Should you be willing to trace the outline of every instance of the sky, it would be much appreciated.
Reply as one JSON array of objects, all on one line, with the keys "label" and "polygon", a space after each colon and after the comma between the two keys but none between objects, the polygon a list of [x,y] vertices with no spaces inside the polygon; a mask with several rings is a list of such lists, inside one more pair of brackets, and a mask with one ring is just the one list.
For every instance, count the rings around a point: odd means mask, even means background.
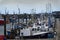
[{"label": "sky", "polygon": [[[47,8],[48,8],[48,10],[49,10],[49,7],[47,6],[49,2],[51,4],[51,11],[60,11],[60,0],[0,0],[0,11],[2,14],[5,14],[5,10],[10,13],[9,14],[13,14],[14,11],[17,14],[18,13],[18,8],[20,8],[20,13],[31,13],[31,9],[35,9],[36,10],[36,13],[42,13],[43,12],[43,13],[47,11]],[[50,11],[48,11],[49,13]],[[46,7],[48,7],[46,8]]]}]

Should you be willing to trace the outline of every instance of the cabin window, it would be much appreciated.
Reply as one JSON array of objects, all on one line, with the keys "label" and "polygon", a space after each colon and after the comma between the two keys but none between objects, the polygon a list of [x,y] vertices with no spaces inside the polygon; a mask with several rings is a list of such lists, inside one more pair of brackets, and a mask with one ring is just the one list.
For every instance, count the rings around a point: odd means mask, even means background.
[{"label": "cabin window", "polygon": [[34,28],[33,27],[32,31],[36,31],[38,29]]},{"label": "cabin window", "polygon": [[31,30],[34,31],[34,28]]},{"label": "cabin window", "polygon": [[40,29],[40,27],[38,27],[37,30],[38,32]]},{"label": "cabin window", "polygon": [[45,25],[48,26],[48,24]]},{"label": "cabin window", "polygon": [[24,28],[19,28],[22,30]]},{"label": "cabin window", "polygon": [[34,30],[36,31],[36,27]]},{"label": "cabin window", "polygon": [[40,24],[39,24],[40,26],[42,25]]},{"label": "cabin window", "polygon": [[53,27],[53,25],[50,26]]}]

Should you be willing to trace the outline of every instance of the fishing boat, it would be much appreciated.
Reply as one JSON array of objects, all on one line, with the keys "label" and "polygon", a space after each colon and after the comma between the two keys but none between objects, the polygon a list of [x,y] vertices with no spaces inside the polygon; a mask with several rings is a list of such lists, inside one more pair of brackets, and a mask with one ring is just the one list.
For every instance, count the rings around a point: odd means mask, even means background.
[{"label": "fishing boat", "polygon": [[47,23],[49,22],[50,21],[51,22],[49,18],[49,21],[47,22],[44,20],[45,21],[41,20],[43,21],[38,21],[38,23],[33,23],[32,27],[31,27],[20,29],[20,36],[23,36],[23,38],[48,38],[48,34],[53,34],[53,28],[48,26],[52,25]]}]

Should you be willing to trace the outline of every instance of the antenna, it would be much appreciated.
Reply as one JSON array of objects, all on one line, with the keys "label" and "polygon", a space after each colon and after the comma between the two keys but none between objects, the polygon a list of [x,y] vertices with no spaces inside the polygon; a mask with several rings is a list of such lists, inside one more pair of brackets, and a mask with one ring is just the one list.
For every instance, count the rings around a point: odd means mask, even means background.
[{"label": "antenna", "polygon": [[31,13],[34,14],[36,13],[36,9],[31,9]]},{"label": "antenna", "polygon": [[13,14],[15,14],[15,11],[13,11]]},{"label": "antenna", "polygon": [[0,13],[1,15],[1,11]]},{"label": "antenna", "polygon": [[52,1],[48,0],[48,3],[46,5],[46,11],[47,13],[51,13],[51,2]]},{"label": "antenna", "polygon": [[31,10],[32,22],[35,22],[34,15],[36,12],[36,10],[35,9],[31,9]]},{"label": "antenna", "polygon": [[18,8],[18,12],[20,15],[20,8]]},{"label": "antenna", "polygon": [[5,8],[5,14],[7,14],[7,10],[6,12],[7,8]]},{"label": "antenna", "polygon": [[8,12],[6,7],[5,10],[5,14],[8,14],[9,12],[9,10]]}]

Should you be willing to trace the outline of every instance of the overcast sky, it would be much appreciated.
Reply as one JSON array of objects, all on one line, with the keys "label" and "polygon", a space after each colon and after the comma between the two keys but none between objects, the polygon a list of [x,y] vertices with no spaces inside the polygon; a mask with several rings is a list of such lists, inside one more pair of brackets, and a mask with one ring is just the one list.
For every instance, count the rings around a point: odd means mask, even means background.
[{"label": "overcast sky", "polygon": [[51,3],[51,10],[54,11],[60,11],[60,0],[0,0],[0,12],[4,13],[4,11],[7,7],[7,11],[9,11],[9,13],[13,13],[14,10],[17,14],[18,12],[18,6],[20,9],[22,14],[23,13],[30,13],[31,11],[31,9],[36,9],[37,14],[38,13],[42,12],[46,12],[46,5],[49,3]]}]

